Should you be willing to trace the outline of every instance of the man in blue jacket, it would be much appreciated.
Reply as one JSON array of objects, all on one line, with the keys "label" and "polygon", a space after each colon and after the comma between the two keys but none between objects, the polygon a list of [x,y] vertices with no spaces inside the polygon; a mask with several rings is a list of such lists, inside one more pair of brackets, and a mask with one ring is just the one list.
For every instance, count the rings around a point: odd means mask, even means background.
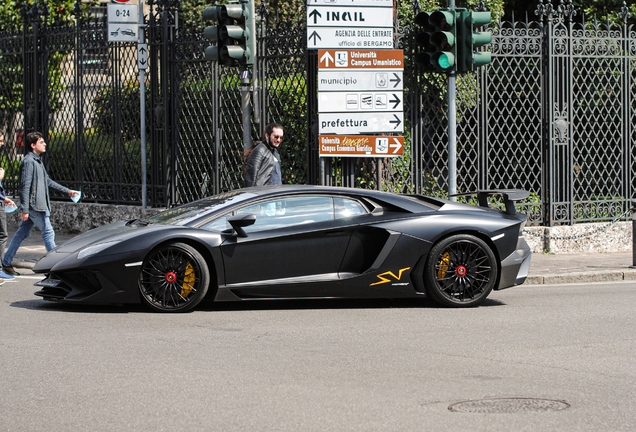
[{"label": "man in blue jacket", "polygon": [[11,241],[2,261],[3,272],[14,276],[20,274],[12,267],[12,261],[19,247],[24,240],[29,237],[34,226],[41,230],[44,243],[47,252],[55,248],[55,234],[50,221],[50,209],[49,186],[71,196],[77,196],[79,192],[71,190],[50,179],[44,166],[41,156],[46,150],[46,144],[41,133],[37,132],[27,134],[25,145],[30,151],[25,156],[21,164],[20,185],[20,216],[21,222]]},{"label": "man in blue jacket", "polygon": [[[3,204],[0,208],[0,258],[2,258],[4,253],[5,247],[8,237],[6,213],[4,207],[7,206],[14,207],[15,203],[10,198],[6,197],[1,181],[4,179],[4,168],[0,166],[0,201]],[[2,285],[5,280],[11,280],[16,278],[12,275],[10,275],[1,270],[0,271],[0,285]],[[0,130],[0,147],[4,145],[4,135]]]}]

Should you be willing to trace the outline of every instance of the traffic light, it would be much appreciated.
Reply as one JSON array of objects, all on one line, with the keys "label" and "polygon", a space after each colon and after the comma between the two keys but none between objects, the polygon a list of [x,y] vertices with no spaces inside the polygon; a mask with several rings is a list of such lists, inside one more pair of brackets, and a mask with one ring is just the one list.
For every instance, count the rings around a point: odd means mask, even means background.
[{"label": "traffic light", "polygon": [[416,56],[415,61],[419,65],[420,65],[424,71],[434,71],[433,63],[431,61],[431,57],[435,51],[435,48],[430,41],[430,37],[435,29],[429,22],[431,13],[427,12],[420,12],[415,17],[415,23],[423,29],[416,35],[416,43],[423,47],[421,52]]},{"label": "traffic light", "polygon": [[218,5],[207,7],[203,10],[203,21],[216,21],[215,26],[207,26],[204,30],[204,37],[213,42],[217,42],[216,46],[208,46],[205,50],[204,55],[207,60],[216,61],[229,66],[241,65],[245,66],[254,64],[256,52],[256,41],[254,7],[253,0],[241,0],[239,4]]},{"label": "traffic light", "polygon": [[491,22],[491,13],[486,11],[484,12],[474,12],[466,10],[462,10],[459,15],[458,20],[458,42],[457,46],[458,54],[458,59],[457,72],[472,72],[476,68],[490,63],[492,57],[491,52],[477,49],[492,42],[492,31],[475,31],[479,28]]},{"label": "traffic light", "polygon": [[457,13],[455,9],[438,9],[432,13],[426,12],[419,12],[415,18],[415,23],[422,27],[422,31],[416,35],[416,44],[423,46],[423,51],[416,56],[416,63],[422,66],[425,71],[446,72],[453,72],[456,68]]}]

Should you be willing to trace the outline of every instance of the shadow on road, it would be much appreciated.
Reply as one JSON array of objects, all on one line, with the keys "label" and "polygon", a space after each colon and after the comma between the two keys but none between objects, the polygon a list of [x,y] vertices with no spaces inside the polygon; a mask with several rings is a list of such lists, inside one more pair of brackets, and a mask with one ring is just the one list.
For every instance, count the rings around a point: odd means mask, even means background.
[{"label": "shadow on road", "polygon": [[[217,303],[205,300],[190,312],[239,311],[270,310],[305,310],[328,309],[385,309],[398,308],[402,309],[417,308],[443,309],[443,307],[425,298],[411,299],[322,299],[300,300],[265,300],[237,302],[227,302]],[[98,313],[107,314],[118,313],[122,314],[129,313],[154,313],[141,304],[115,305],[99,305],[73,304],[37,299],[13,302],[10,306],[37,311],[80,313]],[[487,299],[478,307],[504,306],[506,304],[497,300]]]}]

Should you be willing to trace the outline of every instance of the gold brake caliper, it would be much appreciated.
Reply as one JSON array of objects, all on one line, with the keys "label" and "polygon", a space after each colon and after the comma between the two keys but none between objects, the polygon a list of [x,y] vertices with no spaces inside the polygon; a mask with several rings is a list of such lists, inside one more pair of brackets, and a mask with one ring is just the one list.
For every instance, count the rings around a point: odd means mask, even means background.
[{"label": "gold brake caliper", "polygon": [[196,279],[194,268],[189,261],[186,266],[182,288],[180,295],[185,298],[188,297],[193,290]]},{"label": "gold brake caliper", "polygon": [[440,280],[444,279],[445,276],[449,268],[451,260],[449,252],[445,252],[442,256],[439,262],[439,265],[437,273],[437,279]]}]

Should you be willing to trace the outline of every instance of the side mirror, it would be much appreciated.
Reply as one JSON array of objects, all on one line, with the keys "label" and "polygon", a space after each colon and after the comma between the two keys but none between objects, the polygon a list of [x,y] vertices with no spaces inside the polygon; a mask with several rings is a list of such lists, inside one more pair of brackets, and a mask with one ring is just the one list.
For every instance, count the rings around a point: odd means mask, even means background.
[{"label": "side mirror", "polygon": [[236,215],[229,218],[228,217],[228,221],[236,233],[240,237],[247,237],[247,233],[244,231],[243,227],[249,226],[254,224],[256,220],[256,214],[242,214],[240,215]]}]

